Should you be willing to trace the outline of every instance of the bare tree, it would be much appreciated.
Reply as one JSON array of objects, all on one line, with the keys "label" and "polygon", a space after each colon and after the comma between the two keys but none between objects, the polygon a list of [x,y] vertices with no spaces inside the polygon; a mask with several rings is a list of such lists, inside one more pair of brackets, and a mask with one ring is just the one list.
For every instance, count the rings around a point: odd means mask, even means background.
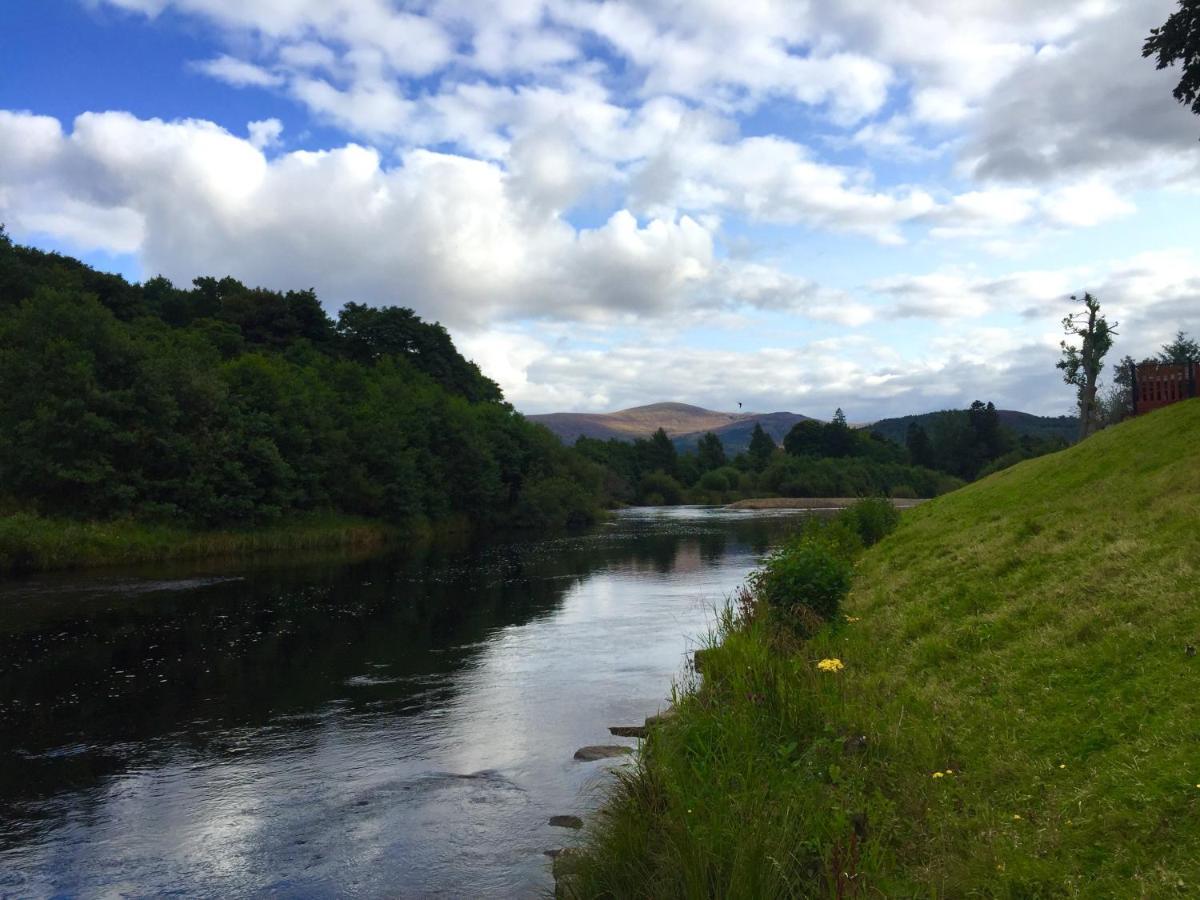
[{"label": "bare tree", "polygon": [[1096,418],[1096,397],[1098,381],[1104,357],[1112,346],[1116,323],[1111,326],[1100,312],[1100,301],[1086,291],[1082,298],[1071,296],[1072,301],[1082,303],[1084,308],[1065,317],[1062,324],[1067,337],[1081,339],[1078,347],[1065,340],[1061,342],[1062,358],[1056,366],[1063,371],[1064,382],[1077,388],[1080,419],[1080,441],[1088,435]]}]

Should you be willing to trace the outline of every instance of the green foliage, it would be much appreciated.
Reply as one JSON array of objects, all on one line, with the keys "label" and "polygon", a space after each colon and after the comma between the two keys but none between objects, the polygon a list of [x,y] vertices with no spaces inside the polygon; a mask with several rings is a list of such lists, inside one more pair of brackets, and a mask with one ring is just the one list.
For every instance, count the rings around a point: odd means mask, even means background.
[{"label": "green foliage", "polygon": [[769,608],[785,615],[793,615],[800,606],[814,613],[826,622],[837,615],[842,601],[849,591],[853,566],[842,535],[835,534],[832,529],[806,529],[797,538],[790,541],[770,556],[760,570],[752,576],[750,583],[757,598]]},{"label": "green foliage", "polygon": [[672,477],[662,470],[650,472],[643,476],[639,482],[637,496],[639,502],[645,505],[675,505],[681,502],[683,491],[682,485]]},{"label": "green foliage", "polygon": [[1062,324],[1067,337],[1080,339],[1078,347],[1065,340],[1061,342],[1062,357],[1056,365],[1062,370],[1064,382],[1077,388],[1080,411],[1080,439],[1089,434],[1095,419],[1096,393],[1103,360],[1113,343],[1116,322],[1112,326],[1101,313],[1099,300],[1086,291],[1081,298],[1071,297],[1083,305],[1083,309],[1064,318]]},{"label": "green foliage", "polygon": [[760,423],[756,423],[746,454],[754,471],[762,471],[770,461],[777,448],[774,439],[764,431]]},{"label": "green foliage", "polygon": [[1179,0],[1179,9],[1172,13],[1162,26],[1152,29],[1145,41],[1142,52],[1143,57],[1156,57],[1156,68],[1161,69],[1180,63],[1182,71],[1180,79],[1173,91],[1173,95],[1178,102],[1189,105],[1194,113],[1200,114],[1200,0]]},{"label": "green foliage", "polygon": [[1183,364],[1195,361],[1200,361],[1200,342],[1187,337],[1186,333],[1180,329],[1172,341],[1162,346],[1158,361],[1165,364]]},{"label": "green foliage", "polygon": [[900,520],[900,513],[887,498],[863,498],[839,514],[839,519],[847,524],[856,532],[864,547],[871,547],[895,530]]},{"label": "green foliage", "polygon": [[721,439],[712,432],[706,432],[699,441],[697,449],[697,460],[700,470],[706,473],[726,465],[727,458]]},{"label": "green foliage", "polygon": [[602,468],[561,446],[545,429],[530,424],[502,402],[497,388],[455,350],[443,327],[422,322],[411,310],[347,305],[335,328],[313,292],[248,289],[233,279],[198,278],[192,290],[178,289],[160,277],[137,287],[61,256],[16,246],[0,239],[0,480],[6,498],[19,508],[54,517],[109,519],[129,516],[197,528],[261,525],[300,513],[322,510],[407,524],[461,518],[480,526],[508,523],[547,526],[587,521],[605,500]]}]

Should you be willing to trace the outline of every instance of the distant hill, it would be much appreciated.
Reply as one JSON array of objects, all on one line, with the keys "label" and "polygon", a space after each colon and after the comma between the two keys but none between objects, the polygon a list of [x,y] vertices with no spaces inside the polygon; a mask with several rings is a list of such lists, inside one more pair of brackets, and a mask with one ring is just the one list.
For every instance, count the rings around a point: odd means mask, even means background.
[{"label": "distant hill", "polygon": [[573,444],[581,436],[603,440],[613,438],[627,441],[649,436],[659,428],[663,428],[681,450],[693,449],[702,435],[709,431],[716,433],[730,454],[746,449],[755,424],[759,423],[779,443],[793,425],[810,417],[788,412],[758,413],[742,413],[720,412],[680,403],[664,402],[603,414],[581,413],[556,413],[527,416],[529,420],[546,426],[566,444]]},{"label": "distant hill", "polygon": [[[1072,444],[1078,437],[1079,422],[1077,418],[1069,416],[1048,417],[1010,410],[998,410],[999,422],[1020,436],[1030,436],[1036,438],[1059,437]],[[899,444],[904,444],[909,425],[914,422],[928,428],[935,419],[947,410],[883,419],[865,427]]]}]

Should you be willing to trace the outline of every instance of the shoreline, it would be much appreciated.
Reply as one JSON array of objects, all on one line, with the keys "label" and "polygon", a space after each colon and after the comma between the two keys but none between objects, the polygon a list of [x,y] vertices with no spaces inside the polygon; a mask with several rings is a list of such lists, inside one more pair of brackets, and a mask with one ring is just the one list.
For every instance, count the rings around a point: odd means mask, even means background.
[{"label": "shoreline", "polygon": [[[737,501],[726,505],[725,509],[747,509],[751,510],[784,509],[812,510],[819,509],[842,509],[852,505],[860,498],[795,498],[778,497],[774,498],[754,498]],[[924,499],[898,498],[890,500],[896,509],[909,509],[928,501]]]},{"label": "shoreline", "polygon": [[252,554],[330,549],[375,550],[406,541],[425,539],[439,530],[426,525],[406,528],[379,521],[328,514],[295,518],[289,522],[250,529],[194,530],[182,527],[133,521],[87,522],[47,518],[28,513],[0,516],[0,578],[39,572],[211,558],[248,556]]}]

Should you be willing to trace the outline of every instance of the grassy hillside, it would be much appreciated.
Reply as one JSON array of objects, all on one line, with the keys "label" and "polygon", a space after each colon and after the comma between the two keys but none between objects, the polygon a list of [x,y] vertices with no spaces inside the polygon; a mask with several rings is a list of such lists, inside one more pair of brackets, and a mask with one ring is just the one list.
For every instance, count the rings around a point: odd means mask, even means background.
[{"label": "grassy hillside", "polygon": [[[789,648],[762,624],[723,623],[723,645],[706,657],[703,687],[678,698],[679,716],[649,739],[638,769],[624,780],[594,826],[573,887],[585,896],[1167,897],[1200,895],[1200,659],[1185,649],[1200,642],[1200,401],[1190,401],[1109,429],[1060,454],[1031,460],[907,512],[899,529],[859,560],[845,621]],[[820,671],[816,662],[840,658],[842,671]]]}]

